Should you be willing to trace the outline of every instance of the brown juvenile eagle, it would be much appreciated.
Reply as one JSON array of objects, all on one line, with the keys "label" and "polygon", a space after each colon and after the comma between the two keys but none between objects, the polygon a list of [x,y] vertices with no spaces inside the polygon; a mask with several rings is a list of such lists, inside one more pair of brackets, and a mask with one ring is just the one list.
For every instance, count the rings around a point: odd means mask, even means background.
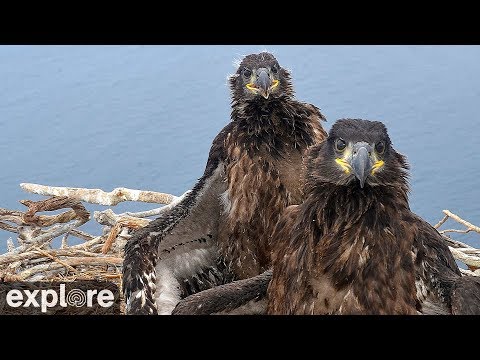
[{"label": "brown juvenile eagle", "polygon": [[308,158],[308,176],[306,184],[306,200],[302,205],[288,207],[280,220],[273,236],[275,242],[273,266],[273,279],[268,286],[272,275],[270,271],[254,277],[220,286],[192,295],[179,303],[174,313],[191,313],[200,314],[233,312],[251,301],[268,296],[268,314],[480,314],[480,279],[475,277],[462,277],[451,253],[438,232],[426,222],[410,211],[408,203],[408,167],[405,158],[394,150],[384,125],[380,122],[344,119],[334,124],[326,142],[311,148]]},{"label": "brown juvenile eagle", "polygon": [[307,163],[306,199],[301,205],[288,207],[278,224],[272,240],[277,242],[273,257],[273,276],[268,288],[268,314],[480,314],[480,279],[473,277],[462,277],[452,255],[440,234],[431,225],[410,211],[408,200],[408,166],[405,157],[394,150],[385,127],[381,122],[353,119],[341,119],[334,124],[326,141],[311,148]]},{"label": "brown juvenile eagle", "polygon": [[272,54],[264,52],[245,56],[237,70],[229,79],[232,97],[231,121],[216,137],[213,141],[204,173],[192,189],[174,206],[164,212],[147,226],[135,232],[125,248],[125,258],[123,266],[123,286],[127,313],[148,314],[170,314],[179,300],[190,294],[238,279],[245,279],[259,274],[269,268],[271,263],[269,238],[280,215],[287,206],[300,203],[304,197],[302,184],[305,169],[302,163],[305,150],[311,145],[324,140],[327,136],[319,121],[325,119],[317,107],[295,100],[289,72],[280,66]]}]

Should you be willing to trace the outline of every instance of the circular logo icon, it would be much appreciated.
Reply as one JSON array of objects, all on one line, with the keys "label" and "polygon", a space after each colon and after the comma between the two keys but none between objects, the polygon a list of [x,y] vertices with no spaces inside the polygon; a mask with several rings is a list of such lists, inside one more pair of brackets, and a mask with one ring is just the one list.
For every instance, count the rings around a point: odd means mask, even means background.
[{"label": "circular logo icon", "polygon": [[66,299],[67,303],[71,306],[80,307],[86,304],[86,297],[85,292],[79,289],[73,289],[68,292]]}]

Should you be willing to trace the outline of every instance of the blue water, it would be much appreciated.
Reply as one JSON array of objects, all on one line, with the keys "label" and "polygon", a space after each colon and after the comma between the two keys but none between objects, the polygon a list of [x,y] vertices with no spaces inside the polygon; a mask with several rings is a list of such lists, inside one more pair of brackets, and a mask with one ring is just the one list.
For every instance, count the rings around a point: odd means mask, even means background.
[{"label": "blue water", "polygon": [[[0,46],[0,208],[24,210],[19,199],[39,200],[44,197],[23,192],[18,184],[28,182],[59,186],[98,188],[108,191],[120,186],[165,192],[178,195],[189,189],[202,174],[211,142],[220,129],[229,121],[230,107],[226,76],[234,71],[233,61],[247,54],[266,49],[273,52],[282,65],[291,70],[298,99],[318,105],[327,118],[326,130],[339,118],[352,117],[383,121],[387,126],[395,147],[407,156],[411,165],[411,208],[428,221],[435,223],[441,218],[443,209],[449,209],[476,224],[480,224],[480,123],[477,115],[480,102],[480,46],[67,46]],[[153,209],[155,204],[123,203],[113,209],[117,212]],[[480,247],[480,236],[472,234],[456,238]],[[5,240],[12,234],[0,230],[0,252],[5,252]],[[99,235],[100,229],[92,221],[81,228]],[[102,210],[104,206],[88,206],[88,210]]]}]

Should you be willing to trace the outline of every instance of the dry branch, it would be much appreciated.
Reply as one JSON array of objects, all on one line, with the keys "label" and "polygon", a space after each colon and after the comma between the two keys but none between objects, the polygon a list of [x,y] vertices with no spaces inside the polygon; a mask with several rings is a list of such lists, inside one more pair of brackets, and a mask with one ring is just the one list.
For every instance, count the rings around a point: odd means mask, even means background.
[{"label": "dry branch", "polygon": [[102,253],[105,254],[109,251],[113,243],[122,230],[123,227],[126,227],[130,229],[137,229],[143,227],[150,222],[145,219],[135,218],[131,217],[129,218],[125,218],[119,219],[112,229],[106,240],[102,249]]},{"label": "dry branch", "polygon": [[43,255],[56,257],[61,256],[69,256],[73,257],[76,256],[89,257],[87,256],[94,257],[100,255],[97,253],[81,250],[71,247],[64,249],[52,249],[44,250],[40,248],[41,252],[38,251],[38,247],[26,252],[19,254],[5,254],[4,258],[0,259],[0,265],[8,264],[14,262],[19,261],[30,260],[45,257]]},{"label": "dry branch", "polygon": [[182,200],[190,191],[190,189],[179,197],[175,197],[174,201],[164,207],[142,212],[132,213],[129,212],[117,215],[110,209],[94,212],[94,218],[99,224],[112,226],[112,227],[105,243],[102,249],[102,253],[106,254],[109,250],[112,244],[124,228],[135,229],[146,226],[151,220],[143,218],[145,217],[158,215],[174,206]]},{"label": "dry branch", "polygon": [[[455,258],[456,259],[464,263],[468,268],[468,270],[461,269],[463,274],[468,275],[473,275],[480,276],[480,250],[457,240],[451,239],[446,233],[465,234],[473,231],[480,234],[480,228],[474,225],[448,210],[443,210],[444,216],[435,226],[435,227],[447,242],[450,250]],[[452,229],[454,228],[439,230],[438,228],[445,224],[448,219],[451,219],[467,228],[465,229]]]},{"label": "dry branch", "polygon": [[456,259],[461,261],[467,265],[467,266],[476,268],[480,268],[480,258],[477,252],[477,254],[473,255],[475,256],[469,255],[457,248],[449,247],[449,248]]},{"label": "dry branch", "polygon": [[[121,219],[142,218],[154,216],[157,216],[177,205],[191,190],[189,190],[180,196],[175,198],[171,203],[162,207],[146,211],[138,212],[127,212],[120,214],[116,214],[110,209],[102,211],[94,211],[94,219],[100,224],[113,226]],[[146,219],[147,223],[151,220]]]},{"label": "dry branch", "polygon": [[442,234],[442,232],[441,230],[440,233],[445,240],[448,244],[450,246],[454,247],[454,248],[473,249],[477,251],[479,251],[469,245],[464,243],[457,240],[452,239],[446,235]]},{"label": "dry branch", "polygon": [[[28,211],[23,214],[23,221],[27,224],[34,224],[38,226],[45,227],[50,226],[56,223],[66,223],[74,219],[78,219],[87,222],[90,218],[90,214],[78,200],[63,196],[53,196],[55,197],[36,202],[28,200],[21,200],[20,202],[29,208]],[[53,216],[36,216],[35,213],[43,211],[52,211],[62,209],[68,207],[72,208],[72,211],[70,211]]]},{"label": "dry branch", "polygon": [[68,233],[79,238],[87,241],[91,240],[95,238],[95,236],[89,234],[77,229],[73,229]]},{"label": "dry branch", "polygon": [[64,262],[56,257],[41,249],[37,247],[35,247],[35,250],[39,252],[41,254],[46,256],[56,262],[64,266],[71,271],[75,273],[76,273],[76,270],[70,265]]},{"label": "dry branch", "polygon": [[99,205],[114,206],[121,202],[128,201],[135,201],[153,203],[168,204],[172,202],[176,197],[172,195],[150,191],[146,191],[124,188],[115,188],[110,192],[106,192],[100,189],[71,188],[69,187],[54,187],[29,183],[21,183],[20,185],[22,189],[28,192],[42,195],[53,196],[66,196],[73,199]]},{"label": "dry branch", "polygon": [[463,225],[469,230],[472,231],[474,231],[480,234],[480,227],[476,226],[465,220],[459,217],[458,215],[454,214],[448,210],[443,210],[444,214],[449,217]]},{"label": "dry branch", "polygon": [[53,261],[48,263],[35,266],[29,268],[17,274],[19,280],[26,280],[30,277],[36,274],[48,271],[64,269],[67,265],[68,267],[79,266],[100,266],[111,265],[118,266],[122,264],[123,260],[121,257],[76,257],[65,260],[61,263],[55,262]]}]

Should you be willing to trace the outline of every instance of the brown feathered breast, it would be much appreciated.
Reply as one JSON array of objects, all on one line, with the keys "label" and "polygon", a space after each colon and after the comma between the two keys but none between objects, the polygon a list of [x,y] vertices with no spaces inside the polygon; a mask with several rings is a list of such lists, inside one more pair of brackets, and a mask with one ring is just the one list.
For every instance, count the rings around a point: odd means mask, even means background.
[{"label": "brown feathered breast", "polygon": [[[280,215],[287,206],[300,203],[303,198],[304,169],[303,156],[308,146],[323,141],[326,135],[320,124],[322,117],[318,109],[311,105],[303,104],[292,100],[283,102],[269,118],[257,119],[242,119],[232,122],[230,130],[224,139],[227,191],[222,197],[224,208],[220,218],[218,240],[221,253],[228,263],[238,279],[242,279],[259,274],[270,267],[270,252],[269,239]],[[257,141],[252,141],[252,136]]]},{"label": "brown feathered breast", "polygon": [[[415,275],[412,252],[414,237],[411,226],[404,221],[386,223],[376,220],[380,217],[394,219],[399,211],[407,210],[399,204],[393,208],[383,203],[366,209],[358,208],[359,204],[352,204],[351,193],[338,191],[330,196],[328,202],[319,201],[317,196],[313,196],[301,205],[288,209],[275,234],[273,239],[292,239],[289,243],[277,251],[274,264],[274,275],[269,292],[269,313],[282,314],[416,314]],[[348,207],[364,214],[357,219],[349,217]],[[325,218],[332,216],[334,211],[344,212],[346,216],[339,216],[333,221]],[[345,206],[336,206],[331,202],[337,202]],[[362,199],[363,203],[368,204],[368,199]]]}]

